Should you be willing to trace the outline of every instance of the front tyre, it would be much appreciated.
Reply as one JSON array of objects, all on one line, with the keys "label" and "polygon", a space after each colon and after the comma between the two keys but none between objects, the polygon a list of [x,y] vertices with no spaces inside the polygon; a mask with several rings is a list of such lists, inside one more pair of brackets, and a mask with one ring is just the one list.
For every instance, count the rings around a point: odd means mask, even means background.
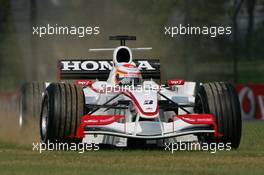
[{"label": "front tyre", "polygon": [[43,99],[42,104],[40,119],[40,131],[41,141],[45,143],[50,142],[72,142],[77,140],[75,137],[76,133],[81,121],[81,117],[83,116],[84,112],[84,96],[82,88],[78,86],[72,84],[60,83],[51,83],[47,88]]},{"label": "front tyre", "polygon": [[200,135],[200,141],[209,143],[214,142],[230,143],[232,148],[238,148],[240,143],[241,135],[241,129],[242,127],[240,106],[239,102],[238,97],[233,86],[229,83],[221,82],[216,82],[212,83],[206,83],[202,85],[198,91],[195,102],[195,106],[194,111],[197,113],[206,113],[213,114],[218,127],[219,132],[223,137],[215,138],[211,135]]}]

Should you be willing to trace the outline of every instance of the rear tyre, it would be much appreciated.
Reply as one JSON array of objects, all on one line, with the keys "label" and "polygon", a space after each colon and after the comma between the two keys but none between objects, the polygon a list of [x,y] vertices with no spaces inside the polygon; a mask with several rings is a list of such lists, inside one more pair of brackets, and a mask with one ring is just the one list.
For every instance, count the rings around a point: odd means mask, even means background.
[{"label": "rear tyre", "polygon": [[35,124],[38,121],[41,109],[42,95],[44,93],[45,87],[45,83],[43,82],[29,82],[31,83],[26,83],[22,86],[21,91],[20,101],[19,108],[19,125],[22,129],[23,128],[27,127],[29,121],[33,121]]},{"label": "rear tyre", "polygon": [[81,118],[84,114],[84,96],[82,88],[78,86],[70,84],[62,83],[52,83],[47,87],[42,104],[41,112],[40,117],[40,134],[42,142],[70,142],[81,141],[75,138],[77,130],[81,122]]},{"label": "rear tyre", "polygon": [[232,148],[238,148],[240,143],[241,135],[241,127],[242,127],[240,106],[239,102],[238,97],[233,86],[229,83],[219,82],[212,83],[206,83],[202,85],[198,91],[196,98],[194,111],[197,113],[209,113],[214,115],[219,131],[223,136],[218,138],[214,138],[213,135],[208,134],[206,135],[201,135],[199,138],[201,142],[208,142],[206,143],[217,142],[217,143],[221,142],[225,144],[229,143]]}]

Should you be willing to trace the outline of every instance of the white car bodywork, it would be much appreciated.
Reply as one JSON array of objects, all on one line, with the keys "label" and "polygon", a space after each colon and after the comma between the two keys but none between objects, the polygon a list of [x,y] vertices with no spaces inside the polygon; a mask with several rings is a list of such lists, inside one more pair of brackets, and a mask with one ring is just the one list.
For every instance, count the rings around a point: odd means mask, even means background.
[{"label": "white car bodywork", "polygon": [[[167,122],[171,117],[177,115],[172,111],[163,111],[161,108],[155,115],[148,116],[141,112],[135,102],[136,99],[144,112],[155,112],[156,108],[158,108],[158,100],[166,100],[162,97],[157,95],[158,90],[171,99],[179,104],[186,105],[194,105],[195,99],[195,92],[197,84],[194,82],[185,82],[184,85],[174,85],[172,91],[162,87],[158,89],[159,85],[155,81],[145,81],[142,87],[148,87],[147,89],[142,88],[141,91],[135,88],[135,90],[130,92],[135,98],[131,105],[137,108],[133,109],[127,109],[123,110],[115,109],[105,110],[104,108],[100,109],[94,113],[94,115],[125,114],[125,120],[112,123],[108,125],[88,126],[84,129],[85,137],[83,141],[87,143],[97,143],[112,144],[116,146],[127,146],[127,138],[137,138],[155,140],[154,143],[158,143],[158,139],[165,139],[168,141],[170,140],[165,138],[174,138],[177,136],[185,135],[185,137],[177,137],[182,141],[193,141],[198,139],[193,135],[194,133],[209,132],[208,130],[205,131],[201,130],[181,132],[185,128],[187,128],[193,125],[176,118],[174,122]],[[85,97],[85,104],[102,104],[121,92],[108,92],[102,91],[107,87],[113,86],[106,81],[97,81],[92,84],[92,87],[87,87],[83,89]],[[113,104],[119,100],[132,100],[125,95],[121,95],[111,103]],[[144,105],[144,101],[152,99],[153,104]],[[153,118],[153,121],[140,121],[141,118]],[[178,114],[187,114],[182,109],[178,109]],[[189,109],[190,113],[193,109],[190,107],[185,109]],[[157,90],[149,90],[152,88]],[[209,131],[214,133],[214,130]]]}]

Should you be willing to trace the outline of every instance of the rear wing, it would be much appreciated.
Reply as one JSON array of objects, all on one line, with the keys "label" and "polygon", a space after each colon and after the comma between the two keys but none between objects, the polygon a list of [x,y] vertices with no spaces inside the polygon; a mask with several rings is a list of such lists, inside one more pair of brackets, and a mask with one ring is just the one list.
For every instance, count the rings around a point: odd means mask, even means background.
[{"label": "rear wing", "polygon": [[[60,60],[58,63],[58,74],[59,79],[63,80],[84,79],[90,79],[107,80],[110,72],[113,66],[113,61],[108,59],[102,59],[98,60],[94,59],[85,59],[81,60]],[[143,79],[153,79],[160,80],[160,63],[159,59],[134,59],[133,61],[140,70],[143,77]]]}]

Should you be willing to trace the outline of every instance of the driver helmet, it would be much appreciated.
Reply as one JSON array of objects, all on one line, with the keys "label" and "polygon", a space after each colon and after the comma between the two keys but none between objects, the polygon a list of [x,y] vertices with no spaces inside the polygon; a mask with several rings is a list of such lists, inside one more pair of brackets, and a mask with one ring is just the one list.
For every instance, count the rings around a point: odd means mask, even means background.
[{"label": "driver helmet", "polygon": [[122,64],[118,64],[116,69],[115,76],[115,83],[118,85],[140,85],[142,82],[142,76],[140,71],[136,66],[135,64],[124,63]]}]

